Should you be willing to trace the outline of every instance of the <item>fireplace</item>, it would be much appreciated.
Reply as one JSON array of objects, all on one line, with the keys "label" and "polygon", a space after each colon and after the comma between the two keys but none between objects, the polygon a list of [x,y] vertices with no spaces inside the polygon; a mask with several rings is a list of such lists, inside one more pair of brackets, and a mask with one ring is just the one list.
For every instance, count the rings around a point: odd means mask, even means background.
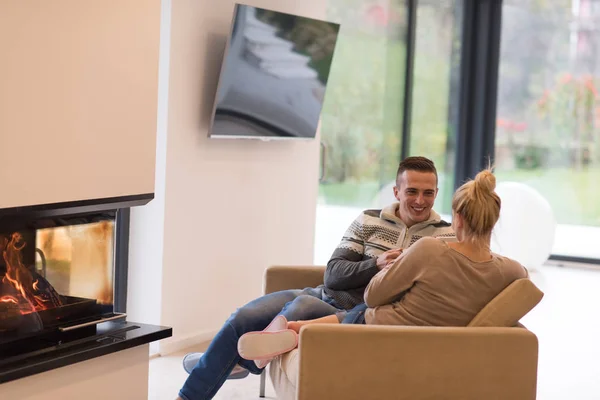
[{"label": "fireplace", "polygon": [[56,329],[62,331],[91,322],[114,317],[114,275],[113,270],[116,211],[110,212],[77,216],[70,218],[46,218],[29,221],[18,221],[0,231],[0,323],[0,345],[32,335]]},{"label": "fireplace", "polygon": [[143,204],[150,199],[131,197],[0,210],[0,383],[86,359],[85,353],[92,357],[171,336],[170,328],[131,323],[125,320],[126,277],[128,206]]}]

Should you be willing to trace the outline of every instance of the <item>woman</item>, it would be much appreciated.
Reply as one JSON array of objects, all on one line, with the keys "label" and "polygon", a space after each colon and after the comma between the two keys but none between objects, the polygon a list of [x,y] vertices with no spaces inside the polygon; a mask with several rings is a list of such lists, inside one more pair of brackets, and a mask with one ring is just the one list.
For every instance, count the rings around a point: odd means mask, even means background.
[{"label": "woman", "polygon": [[[501,202],[495,191],[496,179],[489,169],[479,173],[475,179],[464,184],[455,192],[452,202],[452,224],[458,242],[447,243],[439,239],[428,237],[423,238],[406,250],[394,261],[372,278],[365,292],[365,305],[359,305],[354,309],[314,320],[287,322],[287,328],[268,332],[250,332],[240,338],[238,345],[240,355],[245,358],[265,361],[294,348],[297,344],[297,334],[303,325],[317,323],[357,323],[379,325],[444,326],[466,326],[476,316],[479,311],[513,281],[529,276],[526,269],[514,260],[492,253],[490,247],[492,230],[499,218]],[[285,327],[281,320],[275,324]]]}]

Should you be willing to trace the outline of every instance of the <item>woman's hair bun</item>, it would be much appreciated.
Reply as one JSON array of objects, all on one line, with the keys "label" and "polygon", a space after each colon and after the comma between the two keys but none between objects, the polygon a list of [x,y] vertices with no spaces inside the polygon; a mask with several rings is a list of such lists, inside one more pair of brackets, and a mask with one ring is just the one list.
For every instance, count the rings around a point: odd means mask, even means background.
[{"label": "woman's hair bun", "polygon": [[490,193],[494,192],[496,185],[496,179],[494,175],[490,169],[487,169],[482,171],[477,174],[474,180],[475,185],[479,188]]}]

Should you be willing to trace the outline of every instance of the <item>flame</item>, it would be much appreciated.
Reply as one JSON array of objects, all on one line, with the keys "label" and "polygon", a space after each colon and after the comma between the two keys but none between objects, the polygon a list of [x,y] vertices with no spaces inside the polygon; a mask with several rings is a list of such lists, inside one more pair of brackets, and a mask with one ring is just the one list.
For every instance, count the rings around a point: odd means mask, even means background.
[{"label": "flame", "polygon": [[41,286],[40,279],[35,280],[32,274],[29,270],[23,263],[23,257],[21,252],[27,244],[19,232],[14,232],[11,236],[11,240],[6,244],[2,253],[3,258],[6,264],[6,273],[3,278],[2,282],[14,288],[18,294],[16,297],[8,295],[0,297],[0,302],[16,304],[22,315],[55,307],[61,305],[61,301],[59,296],[49,283]]},{"label": "flame", "polygon": [[12,309],[22,315],[29,314],[36,311],[29,302],[23,301],[21,296],[16,297],[9,295],[0,297],[0,303],[10,304],[13,305]]},{"label": "flame", "polygon": [[0,302],[9,303],[18,304],[18,303],[17,299],[11,296],[4,296],[0,298]]}]

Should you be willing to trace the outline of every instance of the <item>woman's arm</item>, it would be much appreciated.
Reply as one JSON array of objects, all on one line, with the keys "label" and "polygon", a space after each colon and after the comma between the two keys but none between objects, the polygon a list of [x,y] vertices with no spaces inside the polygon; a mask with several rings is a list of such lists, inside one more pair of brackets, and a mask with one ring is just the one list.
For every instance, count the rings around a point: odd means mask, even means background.
[{"label": "woman's arm", "polygon": [[411,288],[419,279],[428,267],[427,259],[430,257],[431,240],[425,238],[420,240],[408,249],[392,264],[381,271],[373,277],[366,289],[365,294],[365,303],[371,308],[389,304],[397,300],[401,294]]}]

